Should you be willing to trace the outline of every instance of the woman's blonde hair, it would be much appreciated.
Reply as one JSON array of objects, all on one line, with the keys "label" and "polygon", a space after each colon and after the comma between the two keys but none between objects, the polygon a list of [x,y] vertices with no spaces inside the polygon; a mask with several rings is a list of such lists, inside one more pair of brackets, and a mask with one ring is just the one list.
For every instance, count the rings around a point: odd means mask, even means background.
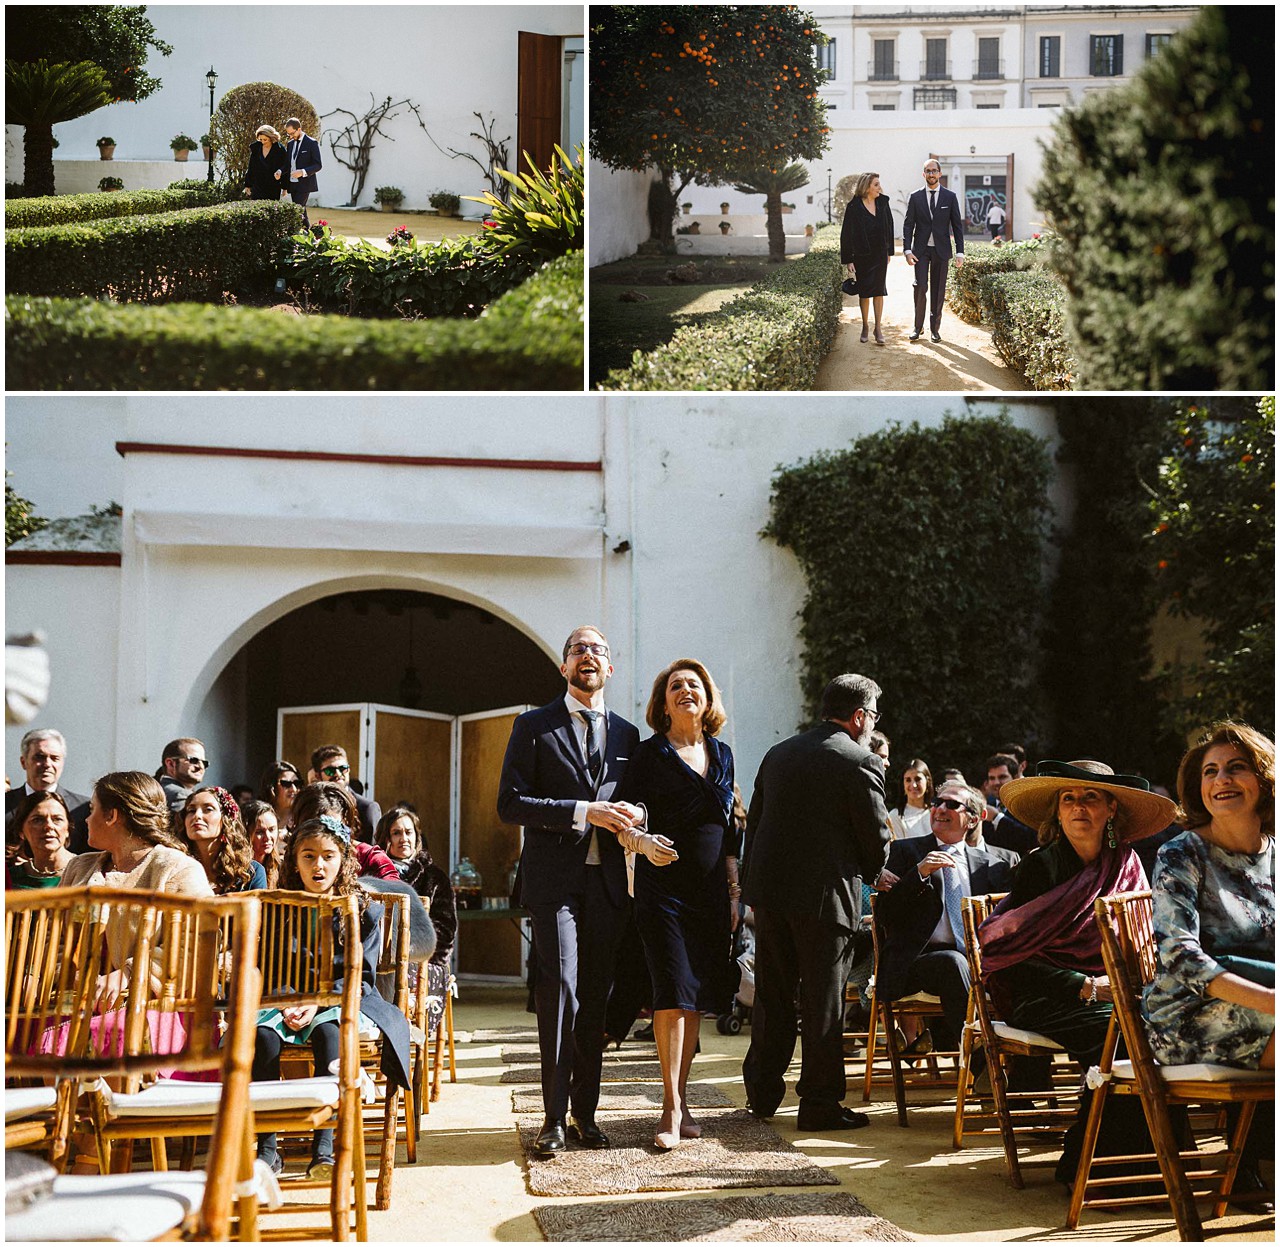
[{"label": "woman's blonde hair", "polygon": [[871,187],[872,181],[880,176],[877,172],[865,172],[860,175],[855,185],[854,194],[855,198],[863,198]]},{"label": "woman's blonde hair", "polygon": [[718,688],[703,664],[694,659],[682,658],[671,663],[660,672],[654,682],[646,711],[646,721],[655,732],[662,734],[671,728],[671,720],[665,709],[667,685],[672,674],[679,670],[688,670],[696,674],[702,683],[707,697],[707,706],[703,716],[703,730],[710,735],[716,735],[727,720]]},{"label": "woman's blonde hair", "polygon": [[171,818],[165,791],[154,777],[139,771],[111,772],[99,778],[92,787],[98,806],[105,811],[115,810],[120,814],[129,833],[135,837],[153,845],[161,845],[180,850],[185,848],[171,827]]},{"label": "woman's blonde hair", "polygon": [[264,133],[269,135],[275,143],[281,142],[281,137],[274,127],[268,124],[264,124],[259,126],[255,132],[255,139]]}]

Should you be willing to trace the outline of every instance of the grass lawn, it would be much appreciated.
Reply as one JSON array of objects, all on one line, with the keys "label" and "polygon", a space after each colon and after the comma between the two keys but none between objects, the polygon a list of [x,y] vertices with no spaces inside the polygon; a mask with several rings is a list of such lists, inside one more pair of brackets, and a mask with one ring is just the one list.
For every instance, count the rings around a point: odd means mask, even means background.
[{"label": "grass lawn", "polygon": [[[699,316],[716,309],[757,282],[771,270],[764,258],[702,257],[696,260],[680,256],[645,257],[636,257],[591,269],[589,283],[589,384],[594,388],[611,370],[628,367],[635,350],[649,351],[669,340],[679,326],[695,322]],[[619,297],[633,292],[646,297],[637,301],[624,300]],[[670,275],[676,271],[696,279],[690,281],[676,280]]]}]

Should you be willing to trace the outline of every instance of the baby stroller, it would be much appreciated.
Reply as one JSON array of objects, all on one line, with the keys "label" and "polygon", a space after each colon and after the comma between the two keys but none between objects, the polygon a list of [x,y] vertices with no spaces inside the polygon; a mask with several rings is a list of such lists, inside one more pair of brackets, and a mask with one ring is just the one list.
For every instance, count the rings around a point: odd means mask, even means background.
[{"label": "baby stroller", "polygon": [[724,1035],[736,1035],[741,1033],[744,1022],[749,1020],[754,1001],[755,988],[754,973],[755,942],[754,929],[744,921],[739,924],[733,940],[730,972],[738,977],[738,984],[728,1011],[717,1018],[717,1031]]}]

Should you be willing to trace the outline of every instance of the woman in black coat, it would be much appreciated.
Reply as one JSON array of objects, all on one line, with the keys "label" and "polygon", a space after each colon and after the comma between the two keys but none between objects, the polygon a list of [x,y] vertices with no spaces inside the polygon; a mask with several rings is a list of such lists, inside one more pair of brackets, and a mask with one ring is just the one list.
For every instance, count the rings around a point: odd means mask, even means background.
[{"label": "woman in black coat", "polygon": [[263,124],[255,133],[256,142],[251,147],[244,181],[245,195],[255,200],[278,200],[281,192],[288,187],[289,159],[286,147],[282,144],[279,133],[271,126]]},{"label": "woman in black coat", "polygon": [[855,193],[844,213],[841,235],[841,260],[855,284],[862,317],[861,343],[868,342],[868,304],[874,301],[874,337],[877,345],[886,345],[881,329],[883,299],[887,292],[887,261],[895,252],[894,224],[889,198],[881,192],[879,174],[872,172],[861,174],[856,184]]}]

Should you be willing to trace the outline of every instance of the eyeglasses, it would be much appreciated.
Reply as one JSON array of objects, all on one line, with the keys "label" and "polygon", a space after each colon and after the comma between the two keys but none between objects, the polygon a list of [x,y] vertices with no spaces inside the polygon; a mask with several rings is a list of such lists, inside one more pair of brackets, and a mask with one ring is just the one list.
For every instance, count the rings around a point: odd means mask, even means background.
[{"label": "eyeglasses", "polygon": [[300,789],[301,785],[301,780],[296,779],[278,779],[276,782],[276,788]]},{"label": "eyeglasses", "polygon": [[882,715],[879,711],[865,707],[861,707],[863,713],[871,718],[873,727],[877,725],[881,721]]},{"label": "eyeglasses", "polygon": [[567,654],[574,656],[582,656],[588,653],[600,657],[607,657],[609,653],[608,646],[604,644],[582,643],[576,643],[568,647]]},{"label": "eyeglasses", "polygon": [[953,810],[975,814],[965,803],[950,798],[938,797],[933,800],[932,805],[933,808],[947,808]]},{"label": "eyeglasses", "polygon": [[321,773],[326,779],[334,779],[340,775],[344,775],[350,773],[350,765],[342,764],[344,765],[334,765],[323,767]]}]

